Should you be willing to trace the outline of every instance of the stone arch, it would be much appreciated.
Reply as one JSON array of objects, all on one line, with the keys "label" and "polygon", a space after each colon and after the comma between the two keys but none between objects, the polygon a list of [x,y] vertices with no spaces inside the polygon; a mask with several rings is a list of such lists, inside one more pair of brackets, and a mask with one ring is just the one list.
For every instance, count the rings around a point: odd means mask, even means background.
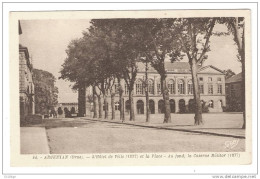
[{"label": "stone arch", "polygon": [[206,103],[204,100],[201,100],[201,104],[202,108],[204,108]]},{"label": "stone arch", "polygon": [[[109,103],[107,101],[106,104],[107,111],[109,111]],[[105,103],[103,101],[103,111],[105,111]]]},{"label": "stone arch", "polygon": [[184,113],[186,111],[185,100],[184,99],[180,99],[178,104],[179,106],[179,111],[180,113]]},{"label": "stone arch", "polygon": [[130,102],[131,101],[127,100],[125,102],[125,109],[128,114],[130,113],[130,109],[131,105],[130,107]]},{"label": "stone arch", "polygon": [[195,100],[194,99],[190,99],[188,102],[188,108],[189,112],[193,112],[191,113],[195,112]]},{"label": "stone arch", "polygon": [[115,105],[115,110],[120,110],[119,107],[120,109],[119,105],[119,102],[117,100],[114,105]]},{"label": "stone arch", "polygon": [[221,99],[219,100],[218,101],[218,108],[221,109],[223,108],[223,100]]},{"label": "stone arch", "polygon": [[208,103],[208,107],[210,108],[214,108],[214,101],[212,100],[211,99]]},{"label": "stone arch", "polygon": [[137,106],[137,114],[144,114],[144,102],[142,100],[138,100],[136,104]]},{"label": "stone arch", "polygon": [[170,104],[170,109],[171,113],[175,113],[175,100],[173,99],[171,99],[169,100]]},{"label": "stone arch", "polygon": [[57,111],[59,115],[62,115],[64,112],[62,108],[60,107],[59,106]]},{"label": "stone arch", "polygon": [[154,100],[150,99],[149,102],[149,106],[150,112],[151,114],[155,114],[155,104]]},{"label": "stone arch", "polygon": [[165,100],[160,99],[158,102],[158,113],[164,113],[165,112],[164,101]]},{"label": "stone arch", "polygon": [[64,107],[64,111],[65,117],[70,117],[70,109],[69,111],[68,107]]},{"label": "stone arch", "polygon": [[70,112],[72,113],[70,114],[75,114],[76,112],[75,107],[71,107]]}]

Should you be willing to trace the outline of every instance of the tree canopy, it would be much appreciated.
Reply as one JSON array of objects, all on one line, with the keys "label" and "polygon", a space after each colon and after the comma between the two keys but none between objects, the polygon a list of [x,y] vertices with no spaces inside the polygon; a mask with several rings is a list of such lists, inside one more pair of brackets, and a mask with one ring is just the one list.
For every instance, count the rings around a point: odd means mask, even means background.
[{"label": "tree canopy", "polygon": [[55,85],[56,80],[54,76],[49,72],[42,70],[37,69],[33,69],[33,79],[35,87],[35,112],[41,114],[48,114],[49,110],[53,110],[54,108],[54,106],[56,106],[58,102],[58,89]]}]

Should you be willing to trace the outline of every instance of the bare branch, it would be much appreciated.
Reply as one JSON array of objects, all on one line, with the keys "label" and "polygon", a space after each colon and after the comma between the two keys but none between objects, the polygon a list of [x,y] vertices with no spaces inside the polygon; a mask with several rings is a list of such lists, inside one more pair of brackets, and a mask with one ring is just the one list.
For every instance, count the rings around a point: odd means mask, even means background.
[{"label": "bare branch", "polygon": [[150,31],[149,34],[151,38],[153,43],[153,47],[155,52],[155,54],[157,58],[157,59],[161,60],[160,56],[157,50],[157,46],[156,42],[151,33]]},{"label": "bare branch", "polygon": [[179,36],[182,43],[182,44],[184,51],[187,55],[189,60],[191,60],[191,57],[187,48],[185,44],[184,40],[181,33],[180,35],[179,35]]},{"label": "bare branch", "polygon": [[216,17],[215,19],[214,17],[210,24],[209,29],[208,33],[207,31],[205,38],[206,36],[206,41],[203,47],[203,50],[198,60],[197,59],[197,64],[199,64],[203,61],[203,57],[208,50],[209,48],[208,44],[209,42],[210,36],[211,38],[212,31],[214,27],[216,21]]}]

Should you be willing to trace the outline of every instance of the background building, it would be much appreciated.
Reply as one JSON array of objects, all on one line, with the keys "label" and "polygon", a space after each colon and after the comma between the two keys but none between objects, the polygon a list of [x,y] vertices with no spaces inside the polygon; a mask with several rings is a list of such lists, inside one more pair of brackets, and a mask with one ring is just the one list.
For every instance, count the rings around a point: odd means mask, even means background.
[{"label": "background building", "polygon": [[66,110],[67,111],[68,111],[72,114],[78,114],[78,103],[57,103],[59,104],[55,107],[55,111],[57,111],[57,113],[59,116],[60,117],[65,117]]},{"label": "background building", "polygon": [[[189,64],[186,62],[166,62],[165,67],[167,71],[167,86],[169,91],[170,101],[170,105],[171,113],[177,113],[194,112],[194,103],[192,79]],[[217,68],[213,66],[209,65],[210,66],[201,67],[198,74],[199,80],[199,84],[201,96],[201,100],[203,108],[209,112],[222,112],[223,108],[226,104],[225,91],[225,75],[222,71]],[[164,103],[163,98],[161,92],[161,87],[160,76],[155,69],[149,66],[148,71],[148,80],[149,102],[151,114],[164,113]],[[145,64],[141,63],[138,63],[138,72],[135,83],[134,88],[134,98],[135,114],[145,114],[145,91],[144,87],[145,71]],[[123,83],[124,91],[124,98],[126,115],[130,109],[130,104],[128,98],[128,92],[127,85]],[[119,111],[119,98],[117,93],[115,103],[115,109]],[[111,113],[110,103],[110,99],[108,96],[108,108]],[[91,94],[91,89],[86,90]],[[117,88],[119,84],[115,84],[115,88]]]},{"label": "background building", "polygon": [[241,112],[242,112],[242,98],[245,94],[242,93],[242,73],[237,74],[227,79],[226,80],[226,96],[227,104],[226,106],[228,111]]},{"label": "background building", "polygon": [[34,89],[34,85],[32,75],[32,71],[33,69],[29,54],[27,47],[23,47],[22,45],[19,45],[19,77],[20,105],[20,116],[22,120],[25,116],[30,115],[35,113],[35,106]]}]

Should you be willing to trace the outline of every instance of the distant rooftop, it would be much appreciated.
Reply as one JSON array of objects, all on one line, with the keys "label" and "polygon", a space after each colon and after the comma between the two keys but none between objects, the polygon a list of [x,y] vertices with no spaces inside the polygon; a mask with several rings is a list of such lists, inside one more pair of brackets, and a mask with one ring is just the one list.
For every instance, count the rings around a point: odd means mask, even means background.
[{"label": "distant rooftop", "polygon": [[[173,63],[169,62],[165,62],[165,68],[168,72],[185,73],[190,73],[190,67],[188,62],[175,62]],[[145,72],[145,64],[141,62],[138,63],[138,68],[139,72]],[[153,72],[157,73],[157,72],[149,63],[148,68],[148,72]]]},{"label": "distant rooftop", "polygon": [[230,83],[241,82],[242,80],[242,73],[240,73],[238,74],[233,76],[227,79],[226,78],[226,83]]},{"label": "distant rooftop", "polygon": [[[167,72],[174,73],[191,73],[190,66],[188,62],[172,62],[174,63],[169,62],[165,62],[165,68]],[[207,65],[209,66],[203,66],[199,68],[199,72],[209,67],[214,69],[220,72],[221,73],[223,73],[223,71],[211,65]],[[141,62],[139,62],[138,65],[138,71],[141,72],[145,72],[145,64]],[[148,72],[152,72],[157,73],[157,72],[149,63],[148,68]]]}]

